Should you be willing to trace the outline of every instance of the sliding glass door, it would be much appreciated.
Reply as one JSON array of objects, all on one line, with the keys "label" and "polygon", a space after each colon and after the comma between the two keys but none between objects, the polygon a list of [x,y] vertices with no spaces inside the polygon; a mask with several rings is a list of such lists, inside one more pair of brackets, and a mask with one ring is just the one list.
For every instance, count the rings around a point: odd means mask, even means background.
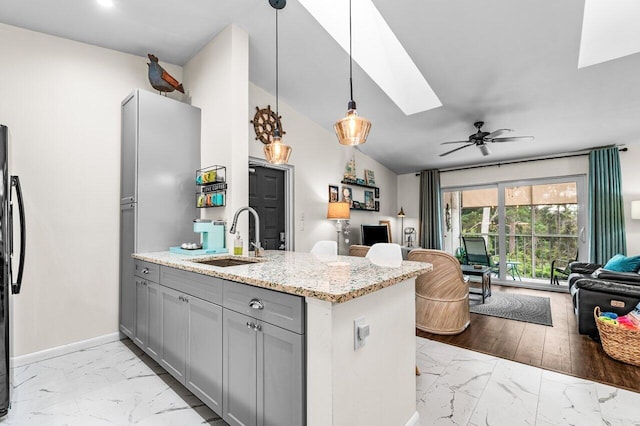
[{"label": "sliding glass door", "polygon": [[481,236],[485,238],[488,253],[497,266],[498,279],[545,283],[549,282],[553,259],[576,259],[579,252],[586,253],[584,226],[586,207],[583,203],[584,175],[565,178],[515,182],[505,182],[487,186],[444,189],[442,193],[445,219],[443,230],[446,251],[459,254],[463,236]]}]

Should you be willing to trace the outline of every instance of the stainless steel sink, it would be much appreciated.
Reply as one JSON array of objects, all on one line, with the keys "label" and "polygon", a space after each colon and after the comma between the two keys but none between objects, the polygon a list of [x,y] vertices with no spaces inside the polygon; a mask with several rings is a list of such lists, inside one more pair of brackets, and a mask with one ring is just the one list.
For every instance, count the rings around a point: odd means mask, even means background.
[{"label": "stainless steel sink", "polygon": [[260,262],[260,260],[253,260],[234,258],[220,258],[222,259],[199,260],[194,260],[195,263],[199,263],[209,265],[221,267],[227,267],[243,265],[251,264]]}]

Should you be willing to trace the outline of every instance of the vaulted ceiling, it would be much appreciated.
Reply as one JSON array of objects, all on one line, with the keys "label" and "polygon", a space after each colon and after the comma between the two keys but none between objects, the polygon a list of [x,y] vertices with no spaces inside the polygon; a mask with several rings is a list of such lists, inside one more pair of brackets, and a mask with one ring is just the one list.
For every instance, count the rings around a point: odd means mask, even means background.
[{"label": "vaulted ceiling", "polygon": [[[491,0],[473,1],[451,0],[372,0],[444,105],[438,108],[406,116],[358,65],[354,63],[354,93],[359,113],[374,123],[367,143],[358,148],[400,174],[427,168],[440,168],[558,154],[603,145],[640,143],[638,128],[640,113],[640,55],[634,54],[578,70],[584,0]],[[223,28],[234,22],[250,35],[250,80],[269,91],[275,92],[274,11],[266,0],[184,0],[180,2],[151,0],[116,0],[113,9],[104,10],[91,0],[0,0],[0,22],[138,55],[154,52],[162,61],[183,65]],[[279,16],[280,36],[280,99],[332,132],[333,121],[344,115],[348,99],[348,56],[297,0],[290,0]],[[534,141],[491,144],[492,155],[485,157],[473,146],[444,157],[438,155],[456,146],[439,144],[446,141],[466,140],[475,130],[474,121],[485,121],[483,130],[516,129],[507,136],[534,135]]]}]

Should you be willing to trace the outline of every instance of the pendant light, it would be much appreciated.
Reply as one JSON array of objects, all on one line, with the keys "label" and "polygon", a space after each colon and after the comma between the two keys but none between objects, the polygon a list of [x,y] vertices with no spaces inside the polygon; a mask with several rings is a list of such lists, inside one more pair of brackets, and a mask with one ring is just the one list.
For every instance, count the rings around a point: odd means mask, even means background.
[{"label": "pendant light", "polygon": [[352,66],[352,35],[351,0],[349,0],[349,53],[350,65],[349,69],[350,75],[350,100],[348,103],[348,110],[346,116],[335,123],[334,128],[340,144],[349,146],[364,144],[371,128],[371,122],[365,118],[358,116],[356,109],[356,103],[353,99]]},{"label": "pendant light", "polygon": [[[273,140],[270,144],[265,145],[263,149],[267,161],[272,164],[285,164],[288,162],[292,149],[290,146],[282,143],[281,138],[282,136],[279,121],[278,121],[274,129]],[[283,8],[286,4],[286,0],[270,0],[270,4],[275,10],[275,21],[276,35],[275,39],[276,63],[276,115],[279,119],[278,100],[278,19],[278,10]]]}]

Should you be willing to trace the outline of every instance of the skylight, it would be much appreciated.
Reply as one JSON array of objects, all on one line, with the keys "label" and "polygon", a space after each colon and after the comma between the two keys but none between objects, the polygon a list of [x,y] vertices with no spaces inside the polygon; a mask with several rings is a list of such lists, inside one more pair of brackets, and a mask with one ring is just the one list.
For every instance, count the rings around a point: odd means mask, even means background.
[{"label": "skylight", "polygon": [[[353,58],[361,67],[407,116],[441,106],[441,102],[371,0],[353,0],[352,5]],[[340,45],[348,53],[349,51],[349,2],[345,0],[299,0],[308,11]],[[358,93],[356,88],[354,95],[357,101]]]},{"label": "skylight", "polygon": [[578,68],[581,68],[640,52],[640,2],[636,0],[585,0],[584,14]]}]

